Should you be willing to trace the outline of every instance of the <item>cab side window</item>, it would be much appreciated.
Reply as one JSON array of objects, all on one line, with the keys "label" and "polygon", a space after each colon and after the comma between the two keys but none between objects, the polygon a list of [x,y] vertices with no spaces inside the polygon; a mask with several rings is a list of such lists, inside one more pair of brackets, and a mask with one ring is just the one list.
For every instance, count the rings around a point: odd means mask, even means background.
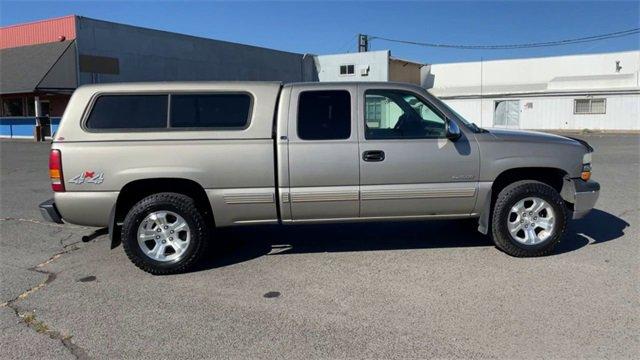
[{"label": "cab side window", "polygon": [[365,94],[365,139],[397,139],[442,138],[446,136],[445,123],[445,118],[439,114],[427,103],[410,92],[398,90],[367,90]]},{"label": "cab side window", "polygon": [[337,91],[306,91],[301,93],[299,97],[297,126],[298,130],[298,136],[304,140],[330,140],[349,139],[351,132],[351,103],[350,94],[348,91],[341,90]]}]

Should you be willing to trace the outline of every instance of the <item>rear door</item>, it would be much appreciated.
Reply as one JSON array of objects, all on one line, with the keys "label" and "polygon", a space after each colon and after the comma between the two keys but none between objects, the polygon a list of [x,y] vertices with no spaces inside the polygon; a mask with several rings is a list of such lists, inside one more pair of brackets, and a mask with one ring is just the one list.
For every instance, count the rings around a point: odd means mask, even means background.
[{"label": "rear door", "polygon": [[324,219],[344,219],[357,218],[359,214],[359,160],[357,122],[357,85],[340,86],[315,84],[315,85],[295,85],[291,90],[289,109],[288,138],[289,193],[283,200],[283,206],[289,201],[292,221],[320,221]]},{"label": "rear door", "polygon": [[361,84],[359,88],[359,97],[362,103],[359,124],[360,134],[361,217],[421,217],[435,215],[467,215],[473,210],[477,194],[477,178],[479,171],[479,157],[476,141],[463,132],[462,137],[454,142],[447,139],[445,127],[446,117],[416,89],[397,89],[390,85],[375,85]]}]

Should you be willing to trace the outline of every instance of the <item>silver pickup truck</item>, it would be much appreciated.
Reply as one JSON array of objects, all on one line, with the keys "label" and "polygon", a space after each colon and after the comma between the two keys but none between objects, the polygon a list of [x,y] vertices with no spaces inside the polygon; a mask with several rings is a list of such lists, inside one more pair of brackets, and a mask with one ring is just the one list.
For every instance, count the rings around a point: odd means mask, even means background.
[{"label": "silver pickup truck", "polygon": [[74,92],[53,141],[49,164],[54,198],[39,205],[44,218],[53,221],[109,228],[112,248],[122,242],[125,252],[135,265],[155,275],[186,271],[196,263],[208,242],[216,241],[215,228],[259,224],[286,224],[460,218],[478,218],[479,232],[490,233],[497,247],[512,256],[538,256],[550,253],[563,236],[569,219],[583,216],[596,204],[600,185],[590,179],[592,148],[584,141],[544,133],[478,128],[420,87],[397,83],[298,83],[285,85],[275,82],[178,82],[117,84],[82,86]]}]

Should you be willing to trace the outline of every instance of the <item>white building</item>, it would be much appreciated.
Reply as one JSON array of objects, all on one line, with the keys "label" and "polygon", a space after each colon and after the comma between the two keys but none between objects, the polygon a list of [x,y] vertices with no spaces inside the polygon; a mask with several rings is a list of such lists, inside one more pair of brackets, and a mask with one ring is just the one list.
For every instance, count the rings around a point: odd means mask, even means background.
[{"label": "white building", "polygon": [[484,127],[502,127],[528,129],[555,129],[640,130],[640,51],[625,52],[477,62],[434,64],[422,68],[422,85],[468,119]]},{"label": "white building", "polygon": [[385,81],[406,82],[421,85],[421,68],[425,66],[424,64],[392,57],[389,50],[379,51],[326,55],[315,56],[315,65],[318,76],[318,80],[324,82],[347,81]]},{"label": "white building", "polygon": [[395,81],[419,84],[443,100],[463,116],[483,127],[502,127],[526,129],[607,130],[640,130],[640,51],[552,57],[425,65],[417,62],[393,58],[388,50],[368,52],[314,56],[319,81]]}]

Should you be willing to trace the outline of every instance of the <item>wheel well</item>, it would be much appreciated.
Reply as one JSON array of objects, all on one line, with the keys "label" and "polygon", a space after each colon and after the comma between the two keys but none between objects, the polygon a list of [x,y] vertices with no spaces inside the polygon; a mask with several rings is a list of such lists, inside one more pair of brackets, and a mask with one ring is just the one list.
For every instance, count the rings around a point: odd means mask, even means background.
[{"label": "wheel well", "polygon": [[550,186],[560,193],[561,193],[565,177],[567,173],[561,169],[540,167],[531,167],[529,168],[516,168],[507,170],[501,173],[494,181],[492,185],[490,201],[486,201],[480,215],[478,230],[486,235],[489,231],[490,225],[493,214],[493,207],[500,191],[510,184],[523,180],[537,180]]},{"label": "wheel well", "polygon": [[[215,225],[212,209],[206,193],[201,185],[194,181],[186,179],[174,178],[156,178],[152,179],[144,179],[131,182],[125,185],[120,192],[116,204],[114,218],[115,225],[123,221],[130,208],[136,204],[137,202],[150,195],[162,192],[171,192],[183,194],[190,197],[195,201],[198,208],[203,214],[208,221]],[[112,247],[116,247],[119,242],[119,236],[112,236]]]},{"label": "wheel well", "polygon": [[559,193],[561,192],[564,179],[567,174],[565,171],[555,168],[545,168],[537,167],[535,168],[520,168],[510,169],[503,172],[494,180],[492,187],[492,197],[495,199],[501,190],[507,186],[517,181],[526,180],[534,180],[539,181],[548,185],[555,189]]}]

